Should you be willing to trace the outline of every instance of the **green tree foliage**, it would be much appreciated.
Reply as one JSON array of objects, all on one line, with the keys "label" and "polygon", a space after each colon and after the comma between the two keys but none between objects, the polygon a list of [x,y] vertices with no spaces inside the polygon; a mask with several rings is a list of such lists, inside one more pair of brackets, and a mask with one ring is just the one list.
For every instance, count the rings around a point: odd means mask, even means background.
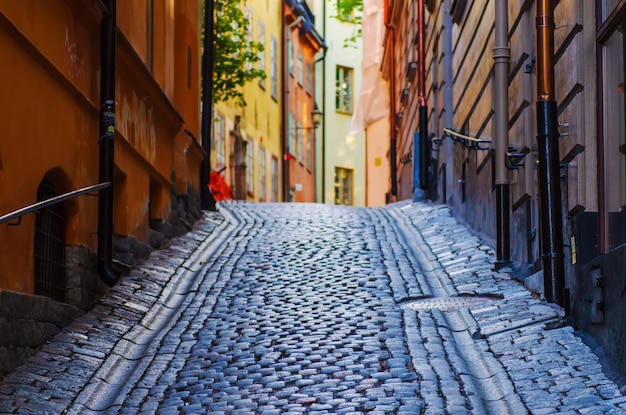
[{"label": "green tree foliage", "polygon": [[[260,59],[259,55],[264,49],[261,43],[251,40],[248,35],[251,22],[244,14],[245,0],[214,0],[213,69],[213,102],[219,102],[233,100],[236,105],[242,107],[246,105],[242,89],[246,83],[256,79],[261,80],[266,79],[266,73],[262,68],[258,68],[256,64]],[[205,9],[203,0],[203,14]]]},{"label": "green tree foliage", "polygon": [[344,47],[354,47],[357,40],[361,35],[361,29],[360,25],[361,21],[361,16],[363,9],[363,0],[327,0],[330,1],[335,1],[336,5],[337,14],[335,18],[343,22],[353,23],[358,26],[358,30],[356,34],[344,40]]}]

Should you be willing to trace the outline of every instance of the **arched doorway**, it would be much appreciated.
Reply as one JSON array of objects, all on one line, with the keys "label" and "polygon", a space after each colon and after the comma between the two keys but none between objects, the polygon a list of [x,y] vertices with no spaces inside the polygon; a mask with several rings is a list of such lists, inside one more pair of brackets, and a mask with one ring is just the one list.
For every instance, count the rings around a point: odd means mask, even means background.
[{"label": "arched doorway", "polygon": [[[65,231],[66,223],[65,212],[62,204],[56,204],[42,209],[36,214],[35,225],[34,252],[35,294],[47,296],[59,301],[63,301],[66,289],[65,266]],[[40,184],[37,191],[37,202],[43,201],[59,195],[59,193],[53,185],[44,179]]]}]

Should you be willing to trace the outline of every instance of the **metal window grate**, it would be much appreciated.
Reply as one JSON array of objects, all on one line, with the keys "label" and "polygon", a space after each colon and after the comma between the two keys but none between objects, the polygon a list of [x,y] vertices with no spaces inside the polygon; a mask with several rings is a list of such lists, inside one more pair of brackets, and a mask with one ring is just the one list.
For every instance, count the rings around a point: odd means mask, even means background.
[{"label": "metal window grate", "polygon": [[[47,296],[59,301],[63,301],[65,293],[65,214],[62,204],[56,204],[41,209],[36,216],[35,223],[34,257],[35,261],[35,294]],[[37,192],[37,200],[42,201],[59,195],[59,193],[51,184],[44,180],[40,185]]]}]

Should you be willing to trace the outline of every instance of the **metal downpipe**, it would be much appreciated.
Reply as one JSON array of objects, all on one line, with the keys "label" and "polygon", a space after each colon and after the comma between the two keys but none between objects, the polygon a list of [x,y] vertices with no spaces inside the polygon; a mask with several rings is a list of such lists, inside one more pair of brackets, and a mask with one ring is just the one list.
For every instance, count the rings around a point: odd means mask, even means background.
[{"label": "metal downpipe", "polygon": [[202,145],[205,154],[200,171],[200,184],[201,206],[202,210],[216,211],[216,203],[213,196],[208,187],[211,168],[210,160],[211,152],[211,127],[212,117],[213,63],[213,44],[214,22],[214,0],[206,0],[204,14],[204,26],[205,30],[203,47],[204,51],[203,53],[202,102],[201,137]]},{"label": "metal downpipe", "polygon": [[115,127],[115,79],[116,57],[116,36],[117,32],[116,17],[116,0],[105,0],[104,3],[107,9],[103,15],[101,26],[101,52],[100,97],[99,146],[99,183],[109,182],[110,186],[99,191],[98,202],[98,237],[97,258],[98,270],[100,277],[107,285],[114,286],[119,279],[119,275],[113,270],[112,263],[113,258],[112,251],[113,229],[114,149]]},{"label": "metal downpipe", "polygon": [[[322,203],[326,203],[326,126],[327,122],[323,122],[321,126],[322,130],[321,151],[321,156],[322,160],[321,165],[321,191]],[[325,59],[326,53],[326,48],[324,51],[324,57],[322,67],[322,112],[326,115],[326,80],[327,60]],[[326,40],[326,25],[327,27],[326,18],[327,20],[326,11],[326,1],[324,1],[322,6],[323,8],[323,32],[322,36]]]},{"label": "metal downpipe", "polygon": [[397,196],[397,160],[396,137],[397,128],[395,122],[396,107],[395,102],[395,78],[394,65],[395,43],[395,26],[389,22],[391,15],[389,0],[385,0],[384,5],[385,26],[389,32],[391,47],[390,58],[390,114],[389,118],[390,126],[390,162],[391,184],[391,196]]},{"label": "metal downpipe", "polygon": [[[453,52],[452,27],[453,26],[451,14],[452,0],[444,0],[444,12],[442,18],[444,26],[442,32],[442,48],[443,52],[442,67],[443,82],[444,86],[443,93],[443,124],[444,128],[453,129],[453,86],[454,80],[453,76],[452,61]],[[448,203],[453,198],[454,192],[454,144],[450,138],[446,138],[443,145],[445,153],[445,176],[444,203]]]},{"label": "metal downpipe", "polygon": [[496,265],[497,269],[509,264],[510,260],[510,188],[509,174],[505,161],[509,141],[508,137],[509,119],[508,102],[509,98],[508,89],[508,78],[510,62],[510,51],[508,43],[508,0],[497,0],[495,4],[495,45],[493,49],[495,81],[494,109],[495,113],[495,161],[496,209],[496,223],[497,227],[496,248],[497,258]]},{"label": "metal downpipe", "polygon": [[[424,0],[418,0],[417,5],[417,13],[418,53],[418,88],[419,110],[419,131],[420,153],[419,168],[420,178],[419,180],[421,189],[428,190],[430,186],[429,173],[430,168],[431,150],[430,139],[428,135],[428,112],[425,99],[425,38]],[[428,192],[426,197],[429,197]]]},{"label": "metal downpipe", "polygon": [[421,105],[419,108],[419,142],[420,146],[419,157],[419,170],[420,176],[419,183],[421,189],[426,191],[425,198],[429,198],[430,197],[429,193],[430,185],[429,175],[431,154],[431,149],[430,140],[428,136],[428,111],[426,105]]},{"label": "metal downpipe", "polygon": [[536,27],[537,31],[537,91],[538,95],[537,108],[537,122],[539,193],[543,269],[544,277],[544,289],[546,300],[565,307],[566,297],[565,292],[562,217],[562,209],[560,181],[557,104],[555,100],[554,67],[554,8],[552,0],[538,0],[537,5]]}]

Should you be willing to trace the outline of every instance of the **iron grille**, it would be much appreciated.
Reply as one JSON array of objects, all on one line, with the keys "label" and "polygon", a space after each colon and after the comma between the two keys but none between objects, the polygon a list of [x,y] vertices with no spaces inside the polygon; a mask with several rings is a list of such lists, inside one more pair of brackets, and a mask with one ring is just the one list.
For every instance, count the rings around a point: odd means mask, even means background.
[{"label": "iron grille", "polygon": [[[41,209],[36,216],[35,223],[34,253],[35,265],[35,294],[47,296],[59,301],[63,301],[65,293],[65,214],[62,204],[56,204]],[[60,195],[58,191],[47,181],[43,180],[40,185],[37,192],[37,202]]]}]

